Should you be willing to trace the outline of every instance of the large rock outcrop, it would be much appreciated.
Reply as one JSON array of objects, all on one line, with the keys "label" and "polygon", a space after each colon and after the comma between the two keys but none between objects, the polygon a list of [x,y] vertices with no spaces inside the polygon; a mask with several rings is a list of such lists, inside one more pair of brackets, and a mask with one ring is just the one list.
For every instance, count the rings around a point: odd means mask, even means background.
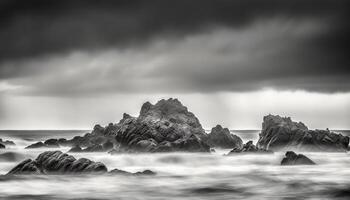
[{"label": "large rock outcrop", "polygon": [[282,165],[315,165],[315,163],[310,159],[304,155],[302,154],[296,154],[295,152],[291,151],[287,151],[284,158],[282,159],[281,164]]},{"label": "large rock outcrop", "polygon": [[262,127],[262,131],[259,135],[259,139],[257,145],[260,148],[277,151],[293,150],[304,151],[347,151],[349,143],[349,137],[334,133],[328,130],[309,130],[306,125],[301,122],[294,122],[288,117],[281,117],[277,115],[269,115],[264,117]]},{"label": "large rock outcrop", "polygon": [[217,127],[213,127],[211,131],[208,135],[205,141],[211,146],[209,147],[228,148],[236,148],[240,149],[243,147],[243,143],[242,139],[238,136],[230,133],[229,129],[225,128],[224,128],[220,125],[215,126]]},{"label": "large rock outcrop", "polygon": [[69,146],[73,147],[70,152],[108,151],[115,147],[114,152],[161,152],[176,151],[199,152],[209,152],[209,145],[204,140],[207,136],[199,121],[194,114],[188,111],[187,107],[183,106],[180,101],[171,98],[167,100],[160,100],[154,105],[148,102],[144,103],[138,117],[133,117],[125,113],[122,119],[116,124],[110,123],[106,128],[96,124],[93,131],[82,136],[77,136],[70,140],[60,139],[50,139],[44,142],[40,142],[32,145],[26,148]]},{"label": "large rock outcrop", "polygon": [[22,162],[13,168],[8,174],[58,174],[81,173],[103,173],[107,172],[107,168],[104,164],[99,162],[95,162],[85,158],[76,159],[72,156],[61,152],[62,151],[47,151],[40,154],[35,160],[27,159]]},{"label": "large rock outcrop", "polygon": [[187,108],[181,104],[181,102],[176,99],[171,98],[167,100],[160,100],[154,105],[148,102],[144,103],[141,109],[139,117],[132,117],[128,115],[124,115],[123,119],[119,122],[120,129],[117,131],[116,138],[120,145],[118,151],[138,152],[159,152],[178,151],[201,152],[209,152],[209,146],[201,139],[207,136],[204,130],[198,120],[193,113],[189,112]]}]

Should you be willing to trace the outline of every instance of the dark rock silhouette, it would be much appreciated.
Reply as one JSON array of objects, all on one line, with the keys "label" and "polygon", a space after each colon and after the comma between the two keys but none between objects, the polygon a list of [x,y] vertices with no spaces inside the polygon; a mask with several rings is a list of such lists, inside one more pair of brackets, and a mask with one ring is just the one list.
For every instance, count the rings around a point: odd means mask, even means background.
[{"label": "dark rock silhouette", "polygon": [[302,154],[296,154],[295,152],[291,151],[287,151],[284,158],[282,159],[281,164],[282,165],[315,165],[315,163],[310,159],[304,155]]},{"label": "dark rock silhouette", "polygon": [[213,127],[210,133],[207,137],[205,141],[212,147],[227,148],[237,148],[239,149],[243,147],[243,143],[241,138],[236,135],[231,134],[229,130],[230,129],[224,128],[220,125],[215,126],[217,127]]},{"label": "dark rock silhouette", "polygon": [[13,168],[8,174],[56,174],[79,173],[103,173],[108,171],[105,165],[99,162],[94,162],[88,159],[84,158],[76,159],[72,156],[61,152],[62,151],[47,151],[40,154],[35,160],[29,159],[25,160]]},{"label": "dark rock silhouette", "polygon": [[155,175],[156,173],[150,170],[145,170],[140,172],[132,173],[125,171],[117,169],[112,170],[108,172],[107,168],[104,164],[99,162],[95,162],[85,158],[76,159],[72,156],[61,152],[62,151],[47,151],[40,154],[35,160],[27,159],[23,161],[9,171],[7,175],[26,175],[32,174],[43,175],[54,174],[58,175],[63,174],[98,174],[121,175]]},{"label": "dark rock silhouette", "polygon": [[51,147],[55,148],[59,147],[59,143],[57,139],[49,139],[44,142],[44,143],[47,147]]},{"label": "dark rock silhouette", "polygon": [[33,144],[32,144],[24,148],[27,148],[25,149],[38,148],[47,147],[47,145],[42,142],[38,142]]},{"label": "dark rock silhouette", "polygon": [[5,145],[0,143],[0,149],[6,148],[6,146]]},{"label": "dark rock silhouette", "polygon": [[304,123],[300,122],[294,122],[288,117],[281,117],[277,115],[269,115],[264,117],[262,127],[262,131],[259,135],[259,140],[257,146],[264,149],[277,151],[286,150],[316,151],[346,151],[348,147],[349,143],[349,137],[334,133],[328,130],[309,130]]},{"label": "dark rock silhouette", "polygon": [[150,170],[143,170],[145,171],[137,172],[133,173],[117,169],[113,169],[115,170],[110,170],[112,171],[108,172],[109,174],[118,175],[137,175],[135,176],[145,175],[149,176],[156,175],[156,173]]},{"label": "dark rock silhouette", "polygon": [[118,125],[120,127],[116,134],[116,140],[120,145],[118,149],[120,151],[135,152],[161,152],[178,151],[201,152],[209,152],[209,146],[201,139],[207,136],[206,135],[204,130],[198,120],[193,113],[189,112],[186,107],[182,105],[180,101],[171,98],[167,100],[160,100],[154,105],[148,102],[144,103],[141,109],[139,117],[135,118],[128,115],[125,115]]},{"label": "dark rock silhouette", "polygon": [[9,146],[14,145],[16,144],[12,141],[8,140],[4,140],[0,138],[0,144],[1,144],[5,146]]},{"label": "dark rock silhouette", "polygon": [[245,144],[244,144],[242,148],[235,148],[228,153],[228,155],[233,155],[237,153],[274,153],[271,151],[267,150],[258,148],[258,147],[254,145],[252,141],[249,141]]},{"label": "dark rock silhouette", "polygon": [[78,146],[82,148],[82,152],[102,151],[125,152],[159,152],[178,151],[201,152],[209,152],[209,145],[204,141],[207,136],[199,121],[194,114],[188,111],[187,107],[183,106],[180,101],[171,98],[167,100],[160,100],[154,105],[148,102],[144,103],[141,108],[139,117],[132,117],[128,114],[124,114],[122,119],[116,124],[110,123],[106,128],[99,125],[95,125],[93,131],[82,136],[77,136],[70,140],[58,139],[50,139],[44,142],[44,144],[40,143],[32,144],[26,148],[48,147],[57,145],[62,146],[69,146],[73,147]]},{"label": "dark rock silhouette", "polygon": [[84,150],[79,146],[75,146],[71,148],[68,152],[81,152]]},{"label": "dark rock silhouette", "polygon": [[115,142],[115,133],[113,132],[115,128],[118,128],[116,126],[111,123],[106,127],[103,127],[99,125],[96,125],[91,133],[87,133],[83,136],[76,136],[73,138],[69,140],[63,138],[57,139],[49,139],[43,142],[39,142],[32,144],[25,148],[39,148],[43,147],[50,148],[56,148],[62,146],[67,146],[74,147],[78,146],[87,149],[85,150],[90,152],[97,151],[107,151],[113,148],[113,146]]}]

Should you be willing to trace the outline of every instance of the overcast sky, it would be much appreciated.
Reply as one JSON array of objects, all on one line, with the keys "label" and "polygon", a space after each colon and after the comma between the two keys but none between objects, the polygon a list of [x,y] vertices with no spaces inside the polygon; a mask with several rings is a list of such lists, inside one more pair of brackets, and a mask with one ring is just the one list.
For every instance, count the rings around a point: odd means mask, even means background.
[{"label": "overcast sky", "polygon": [[90,129],[96,123],[118,122],[124,112],[137,116],[143,102],[148,100],[153,103],[162,98],[175,97],[184,103],[199,119],[205,128],[220,124],[232,129],[260,129],[263,116],[270,113],[289,116],[314,128],[350,129],[350,37],[350,0],[295,0],[291,1],[271,0],[199,0],[95,1],[5,0],[0,3],[0,129]]}]

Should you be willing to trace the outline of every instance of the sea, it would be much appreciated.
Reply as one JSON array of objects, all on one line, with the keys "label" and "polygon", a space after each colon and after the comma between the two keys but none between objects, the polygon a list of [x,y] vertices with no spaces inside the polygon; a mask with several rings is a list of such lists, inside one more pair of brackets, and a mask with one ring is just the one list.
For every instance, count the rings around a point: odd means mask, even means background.
[{"label": "sea", "polygon": [[[300,152],[312,159],[318,165],[304,166],[281,166],[280,164],[285,152],[276,152],[272,154],[239,154],[232,156],[225,156],[231,149],[216,149],[215,153],[170,153],[116,154],[112,155],[107,153],[69,153],[78,158],[84,157],[104,163],[109,170],[116,169],[135,172],[148,169],[158,173],[154,176],[95,175],[76,175],[18,176],[14,178],[3,176],[18,163],[27,158],[35,158],[42,152],[49,150],[60,150],[67,153],[68,148],[49,149],[45,148],[35,149],[25,149],[23,148],[37,141],[41,141],[51,138],[71,138],[77,135],[84,135],[89,130],[1,130],[0,137],[4,140],[13,140],[17,146],[9,146],[5,149],[0,149],[0,199],[32,199],[49,200],[53,199],[86,200],[105,200],[109,199],[124,200],[142,200],[146,199],[163,200],[187,199],[191,200],[234,199],[255,199],[259,200],[270,199],[292,200],[305,199],[350,199],[350,153],[330,153]],[[241,137],[244,142],[251,140],[256,143],[260,130],[232,130],[231,132]],[[350,130],[334,130],[345,135],[350,135]],[[12,156],[3,156],[10,152]]]}]

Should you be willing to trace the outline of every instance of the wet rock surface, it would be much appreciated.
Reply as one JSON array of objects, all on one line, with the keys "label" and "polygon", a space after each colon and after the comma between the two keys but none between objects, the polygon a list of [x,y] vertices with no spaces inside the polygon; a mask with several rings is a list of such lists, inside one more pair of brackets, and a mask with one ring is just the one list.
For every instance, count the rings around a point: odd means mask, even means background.
[{"label": "wet rock surface", "polygon": [[108,172],[107,167],[103,163],[99,162],[95,162],[85,158],[81,158],[77,159],[71,155],[64,153],[60,151],[47,151],[38,155],[38,156],[35,160],[27,159],[23,161],[9,171],[7,175],[47,175],[52,174],[56,175],[67,174],[97,174],[120,175],[156,175],[156,173],[150,170],[146,170],[138,172],[133,173],[117,169],[112,170]]},{"label": "wet rock surface", "polygon": [[228,153],[228,155],[234,155],[238,153],[274,153],[271,151],[259,148],[255,145],[254,146],[253,141],[249,141],[245,144],[244,144],[242,148],[235,148]]},{"label": "wet rock surface", "polygon": [[176,151],[199,152],[209,152],[209,145],[202,140],[206,135],[204,130],[198,120],[193,113],[189,112],[187,108],[181,104],[181,102],[176,99],[170,99],[166,100],[160,100],[154,105],[148,102],[144,103],[141,109],[139,117],[132,117],[129,115],[125,115],[119,124],[120,128],[116,134],[116,140],[120,145],[118,150],[122,152],[165,152]]},{"label": "wet rock surface", "polygon": [[9,175],[18,174],[58,174],[81,173],[102,173],[107,172],[107,168],[104,164],[99,162],[95,162],[85,158],[76,159],[72,156],[61,152],[62,151],[47,151],[40,154],[35,160],[27,159],[22,162],[16,166],[8,173]]},{"label": "wet rock surface", "polygon": [[229,129],[228,128],[224,128],[220,125],[215,126],[217,127],[213,127],[211,131],[208,135],[206,139],[206,142],[211,146],[209,147],[224,148],[236,148],[240,149],[243,147],[243,143],[241,138],[236,135],[230,133]]},{"label": "wet rock surface", "polygon": [[295,152],[291,151],[287,151],[284,158],[282,159],[281,164],[282,165],[315,165],[315,163],[310,159],[304,155],[302,154],[296,154]]},{"label": "wet rock surface", "polygon": [[259,135],[259,139],[257,145],[260,148],[277,151],[291,150],[310,151],[347,151],[349,143],[349,137],[334,133],[328,130],[309,130],[306,125],[301,122],[296,122],[292,121],[290,117],[281,117],[277,115],[269,115],[264,117],[262,127],[262,131]]}]

